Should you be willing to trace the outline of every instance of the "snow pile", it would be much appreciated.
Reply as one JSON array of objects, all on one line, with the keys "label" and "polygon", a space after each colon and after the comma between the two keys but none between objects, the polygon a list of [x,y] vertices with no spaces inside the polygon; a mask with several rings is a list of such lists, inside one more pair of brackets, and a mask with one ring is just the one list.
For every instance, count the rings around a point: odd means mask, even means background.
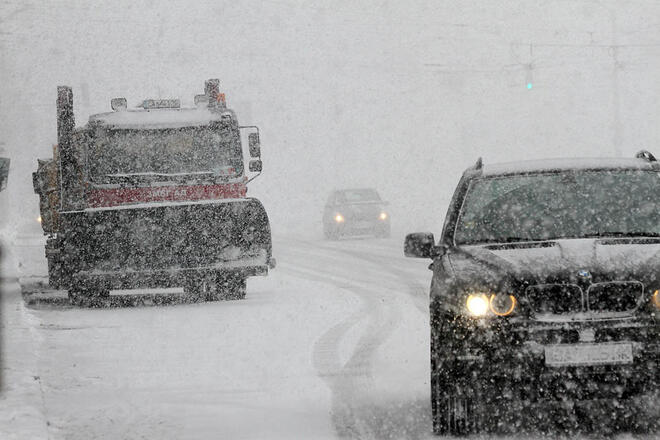
[{"label": "snow pile", "polygon": [[0,285],[2,314],[2,391],[0,395],[0,439],[48,439],[48,432],[41,379],[38,366],[39,354],[39,336],[35,329],[39,326],[38,320],[25,309],[18,285],[14,283]]}]

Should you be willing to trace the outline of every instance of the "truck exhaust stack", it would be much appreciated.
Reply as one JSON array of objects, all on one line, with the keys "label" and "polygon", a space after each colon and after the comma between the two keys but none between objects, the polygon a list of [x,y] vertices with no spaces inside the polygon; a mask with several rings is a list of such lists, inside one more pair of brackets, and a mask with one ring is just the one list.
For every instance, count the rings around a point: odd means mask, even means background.
[{"label": "truck exhaust stack", "polygon": [[67,86],[58,86],[57,90],[58,94],[57,103],[57,119],[58,147],[60,156],[62,195],[62,210],[66,211],[83,208],[84,203],[82,191],[82,171],[80,167],[73,140],[75,125],[75,121],[73,109],[73,98],[72,89]]}]

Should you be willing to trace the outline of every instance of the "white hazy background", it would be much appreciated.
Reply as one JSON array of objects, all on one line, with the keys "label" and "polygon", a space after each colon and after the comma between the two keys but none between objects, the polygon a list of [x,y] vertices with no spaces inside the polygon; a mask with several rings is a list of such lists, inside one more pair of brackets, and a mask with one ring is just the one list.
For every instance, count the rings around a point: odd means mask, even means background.
[{"label": "white hazy background", "polygon": [[482,155],[485,162],[560,157],[632,155],[642,147],[660,153],[660,77],[660,1],[500,1],[216,1],[172,2],[140,0],[70,1],[1,1],[0,8],[0,155],[12,158],[8,189],[0,193],[0,230],[9,241],[15,234],[38,233],[38,201],[30,183],[37,157],[49,157],[56,138],[56,85],[73,86],[77,126],[85,124],[90,114],[108,111],[111,97],[126,97],[131,105],[149,97],[178,97],[190,105],[195,94],[202,92],[205,79],[217,77],[241,123],[260,126],[265,173],[249,187],[249,194],[262,199],[270,215],[274,233],[320,234],[321,209],[329,191],[336,187],[373,186],[388,200],[396,234],[427,229],[439,234],[449,198],[462,171]]}]

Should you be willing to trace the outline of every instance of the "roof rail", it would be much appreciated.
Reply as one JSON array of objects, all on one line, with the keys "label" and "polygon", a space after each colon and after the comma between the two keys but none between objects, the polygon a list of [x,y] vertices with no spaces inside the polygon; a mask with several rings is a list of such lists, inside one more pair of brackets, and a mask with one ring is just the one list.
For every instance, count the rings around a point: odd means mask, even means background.
[{"label": "roof rail", "polygon": [[657,162],[657,160],[653,154],[646,150],[640,150],[635,156],[635,158],[643,159],[649,162]]},{"label": "roof rail", "polygon": [[476,171],[477,170],[481,170],[483,167],[483,162],[482,157],[479,157],[476,162],[474,167]]}]

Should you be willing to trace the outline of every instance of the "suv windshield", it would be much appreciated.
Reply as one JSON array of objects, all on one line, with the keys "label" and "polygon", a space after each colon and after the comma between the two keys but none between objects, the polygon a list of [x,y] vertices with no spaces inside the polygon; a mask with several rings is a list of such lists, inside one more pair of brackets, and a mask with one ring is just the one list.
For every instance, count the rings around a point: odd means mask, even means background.
[{"label": "suv windshield", "polygon": [[504,176],[478,179],[471,182],[463,204],[455,232],[455,244],[541,240],[560,238],[582,238],[604,236],[660,236],[660,173],[647,171],[572,171],[568,172]]},{"label": "suv windshield", "polygon": [[135,176],[196,174],[237,175],[242,173],[242,152],[238,135],[231,129],[222,130],[217,128],[203,127],[187,127],[172,129],[122,129],[97,132],[90,146],[88,163],[91,181],[102,182],[114,177]]}]

